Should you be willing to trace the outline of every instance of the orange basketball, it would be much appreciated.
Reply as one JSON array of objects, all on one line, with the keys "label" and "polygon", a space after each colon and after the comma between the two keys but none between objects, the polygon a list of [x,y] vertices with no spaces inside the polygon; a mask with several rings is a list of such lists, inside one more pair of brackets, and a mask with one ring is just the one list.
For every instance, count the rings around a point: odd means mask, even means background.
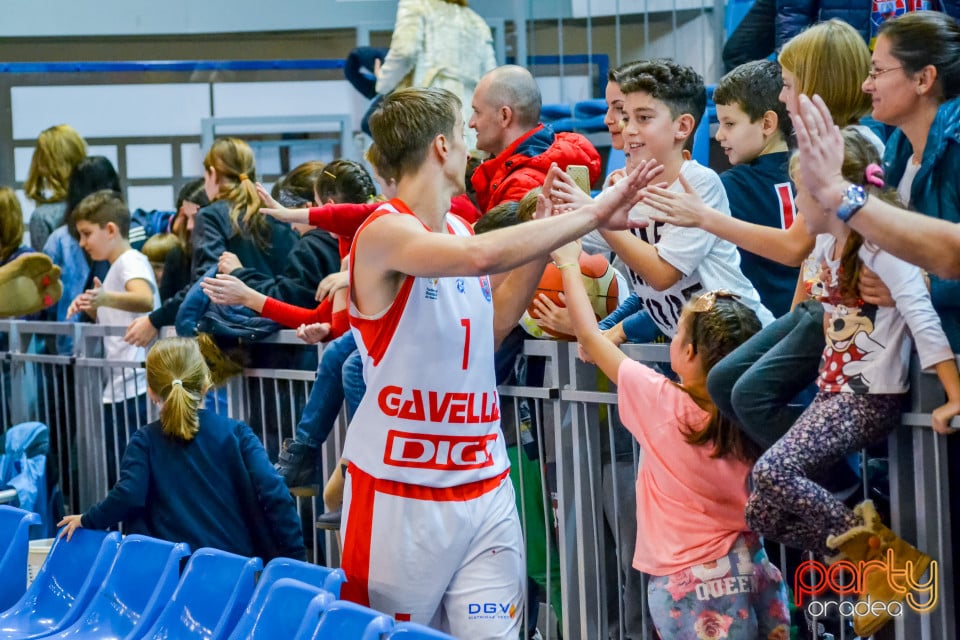
[{"label": "orange basketball", "polygon": [[[579,262],[582,279],[598,321],[613,311],[619,305],[619,285],[614,271],[610,266],[609,261],[602,255],[591,255],[581,251]],[[533,298],[545,294],[555,305],[564,306],[559,296],[563,289],[561,272],[553,263],[548,263]],[[573,341],[574,336],[558,333],[546,328],[540,327],[536,322],[538,315],[531,301],[521,322],[526,330],[534,337],[551,337]]]}]

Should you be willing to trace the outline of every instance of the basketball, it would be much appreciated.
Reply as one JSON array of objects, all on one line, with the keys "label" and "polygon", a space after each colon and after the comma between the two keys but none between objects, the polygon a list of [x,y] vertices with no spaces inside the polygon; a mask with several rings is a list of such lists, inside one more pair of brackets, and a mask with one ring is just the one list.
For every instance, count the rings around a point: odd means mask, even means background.
[{"label": "basketball", "polygon": [[[602,255],[591,255],[581,251],[579,262],[582,279],[596,317],[599,320],[611,313],[619,305],[619,284],[614,271],[606,258]],[[563,292],[562,277],[560,270],[552,263],[548,263],[534,296],[534,300],[542,293],[558,306],[564,306],[559,294]],[[566,340],[575,340],[574,336],[563,334],[541,327],[537,323],[538,316],[532,301],[520,322],[531,336],[538,338],[554,338]]]}]

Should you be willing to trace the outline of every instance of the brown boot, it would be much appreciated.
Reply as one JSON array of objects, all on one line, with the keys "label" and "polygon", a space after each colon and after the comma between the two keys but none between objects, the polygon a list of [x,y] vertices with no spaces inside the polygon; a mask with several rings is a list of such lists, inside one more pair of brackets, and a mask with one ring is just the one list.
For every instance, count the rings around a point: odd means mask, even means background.
[{"label": "brown boot", "polygon": [[[902,539],[882,523],[872,502],[868,500],[858,505],[853,512],[865,523],[836,536],[828,536],[827,546],[839,552],[835,560],[847,560],[855,565],[862,580],[864,589],[854,613],[854,630],[860,637],[869,637],[885,625],[891,617],[889,603],[902,602],[909,592],[912,600],[916,603],[916,595],[911,593],[916,588],[927,590],[936,585],[937,577],[936,563],[932,566],[930,578],[925,581],[920,581],[931,563],[931,558]],[[874,603],[887,603],[886,607],[873,607]]]}]

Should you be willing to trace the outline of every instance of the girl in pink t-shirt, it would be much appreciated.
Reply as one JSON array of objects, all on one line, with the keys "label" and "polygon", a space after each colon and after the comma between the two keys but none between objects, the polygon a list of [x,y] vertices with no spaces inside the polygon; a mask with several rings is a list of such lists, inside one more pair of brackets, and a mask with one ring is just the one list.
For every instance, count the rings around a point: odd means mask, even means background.
[{"label": "girl in pink t-shirt", "polygon": [[744,518],[748,476],[757,451],[736,425],[719,413],[706,392],[706,375],[714,364],[761,328],[755,313],[725,291],[710,292],[692,300],[683,310],[670,350],[671,366],[681,379],[679,384],[627,356],[599,330],[576,265],[579,247],[573,243],[554,252],[553,257],[562,274],[567,307],[581,348],[618,386],[619,415],[624,426],[636,437],[645,454],[637,479],[637,539],[633,567],[651,575],[647,594],[652,618],[662,639],[717,638],[784,640],[790,636],[786,590],[780,573],[769,561],[757,536],[749,531]]}]

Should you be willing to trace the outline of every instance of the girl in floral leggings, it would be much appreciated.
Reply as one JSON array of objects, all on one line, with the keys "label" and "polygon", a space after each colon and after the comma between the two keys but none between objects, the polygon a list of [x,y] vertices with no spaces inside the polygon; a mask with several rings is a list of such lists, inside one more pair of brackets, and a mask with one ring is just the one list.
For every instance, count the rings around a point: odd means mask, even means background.
[{"label": "girl in floral leggings", "polygon": [[[811,478],[844,456],[880,439],[898,427],[902,400],[908,388],[908,372],[912,333],[923,367],[934,367],[947,393],[948,402],[933,412],[933,427],[940,432],[949,432],[949,420],[960,411],[960,377],[954,356],[933,309],[921,269],[870,246],[840,218],[849,211],[824,211],[798,180],[796,201],[810,234],[819,234],[804,275],[805,293],[821,299],[825,308],[824,325],[826,341],[818,378],[819,394],[788,432],[756,462],[753,472],[754,489],[745,511],[751,529],[767,537],[798,548],[841,557],[855,563],[862,560],[888,560],[887,550],[892,549],[899,570],[911,561],[914,580],[920,579],[931,560],[881,525],[871,502],[851,510]],[[868,196],[896,201],[896,191],[884,188],[877,150],[853,129],[842,132],[844,147],[843,178]],[[878,307],[864,303],[857,294],[857,276],[863,264],[878,274],[893,294],[896,307]],[[888,602],[897,598],[886,584],[886,572],[869,572],[863,599]],[[886,622],[886,616],[854,616],[855,631],[865,638]],[[790,172],[795,174],[803,157],[793,156]]]}]

